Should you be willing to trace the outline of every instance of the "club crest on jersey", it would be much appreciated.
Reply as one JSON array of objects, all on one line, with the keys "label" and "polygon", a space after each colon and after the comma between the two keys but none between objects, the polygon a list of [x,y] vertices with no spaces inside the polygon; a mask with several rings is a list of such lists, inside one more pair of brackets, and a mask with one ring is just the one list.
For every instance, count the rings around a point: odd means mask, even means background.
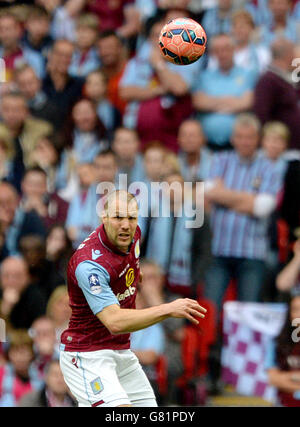
[{"label": "club crest on jersey", "polygon": [[91,292],[96,295],[101,293],[101,287],[98,275],[96,274],[91,274],[88,278]]},{"label": "club crest on jersey", "polygon": [[140,255],[140,240],[138,240],[135,245],[134,252],[135,257],[138,258]]},{"label": "club crest on jersey", "polygon": [[126,281],[126,287],[130,287],[133,283],[135,278],[134,275],[134,269],[132,268],[130,268],[127,272],[125,277]]},{"label": "club crest on jersey", "polygon": [[99,376],[97,378],[90,382],[91,387],[94,394],[99,394],[103,389],[104,388]]}]

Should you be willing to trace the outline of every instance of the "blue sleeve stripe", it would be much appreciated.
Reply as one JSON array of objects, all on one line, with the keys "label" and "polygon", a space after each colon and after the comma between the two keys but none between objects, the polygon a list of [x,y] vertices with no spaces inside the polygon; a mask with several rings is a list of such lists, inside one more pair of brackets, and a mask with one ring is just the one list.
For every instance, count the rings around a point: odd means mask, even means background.
[{"label": "blue sleeve stripe", "polygon": [[95,315],[100,312],[106,307],[110,305],[116,304],[120,305],[110,286],[110,276],[107,270],[102,266],[90,260],[86,260],[77,265],[75,273],[77,279],[78,285],[82,290],[87,301],[92,311]]},{"label": "blue sleeve stripe", "polygon": [[[79,270],[79,268],[82,268],[83,264],[86,268],[90,267],[91,269],[94,268],[97,270],[101,271],[108,283],[110,283],[110,276],[107,270],[102,266],[97,263],[90,260],[87,260],[83,261],[79,264],[78,265],[75,272],[75,275],[78,281],[77,273]],[[79,280],[78,283],[81,288]]]}]

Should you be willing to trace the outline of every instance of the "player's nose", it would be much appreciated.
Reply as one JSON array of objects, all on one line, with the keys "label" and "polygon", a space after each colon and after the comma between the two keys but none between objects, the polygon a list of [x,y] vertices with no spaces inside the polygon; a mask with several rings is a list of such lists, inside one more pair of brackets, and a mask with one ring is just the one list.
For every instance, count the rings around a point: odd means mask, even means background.
[{"label": "player's nose", "polygon": [[129,222],[128,218],[124,217],[121,222],[121,229],[124,230],[128,230],[129,228]]}]

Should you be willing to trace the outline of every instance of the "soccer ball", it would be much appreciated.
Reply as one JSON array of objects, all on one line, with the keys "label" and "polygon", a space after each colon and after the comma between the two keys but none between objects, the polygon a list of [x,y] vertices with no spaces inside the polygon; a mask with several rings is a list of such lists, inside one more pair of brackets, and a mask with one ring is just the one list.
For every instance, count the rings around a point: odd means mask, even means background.
[{"label": "soccer ball", "polygon": [[196,61],[204,54],[206,46],[207,37],[205,32],[201,25],[195,21],[189,18],[177,18],[164,25],[161,31],[159,39],[159,45],[162,53],[167,60],[178,65],[187,65]]}]

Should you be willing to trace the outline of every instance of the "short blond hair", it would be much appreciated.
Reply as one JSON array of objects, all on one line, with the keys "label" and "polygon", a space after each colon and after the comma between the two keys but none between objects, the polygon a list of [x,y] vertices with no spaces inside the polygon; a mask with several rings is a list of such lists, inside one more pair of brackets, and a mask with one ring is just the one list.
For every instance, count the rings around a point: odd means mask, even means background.
[{"label": "short blond hair", "polygon": [[76,28],[83,27],[85,27],[97,32],[98,32],[99,28],[99,22],[98,18],[95,14],[91,13],[86,13],[82,15],[78,17],[78,18],[76,21]]},{"label": "short blond hair", "polygon": [[124,190],[115,190],[113,191],[107,195],[104,206],[104,212],[103,210],[104,215],[108,215],[109,205],[112,204],[115,200],[116,199],[122,200],[126,199],[128,205],[132,203],[133,199],[138,207],[138,205],[137,200],[133,194]]},{"label": "short blond hair", "polygon": [[63,285],[59,285],[61,286],[56,287],[52,293],[51,294],[47,304],[46,313],[48,317],[52,319],[52,313],[53,307],[57,301],[63,297],[68,296],[68,293],[67,286]]},{"label": "short blond hair", "polygon": [[241,9],[240,10],[236,10],[232,15],[232,22],[234,25],[237,21],[241,20],[248,23],[252,28],[255,28],[255,24],[252,16],[247,10]]},{"label": "short blond hair", "polygon": [[250,113],[242,113],[237,116],[237,117],[234,124],[234,129],[235,131],[237,127],[249,127],[249,126],[254,128],[259,135],[261,130],[261,125],[259,120],[254,114]]},{"label": "short blond hair", "polygon": [[263,127],[262,133],[263,137],[271,134],[275,134],[283,140],[287,145],[289,142],[290,136],[290,132],[288,128],[284,123],[277,121],[273,121],[271,122],[267,122]]}]

